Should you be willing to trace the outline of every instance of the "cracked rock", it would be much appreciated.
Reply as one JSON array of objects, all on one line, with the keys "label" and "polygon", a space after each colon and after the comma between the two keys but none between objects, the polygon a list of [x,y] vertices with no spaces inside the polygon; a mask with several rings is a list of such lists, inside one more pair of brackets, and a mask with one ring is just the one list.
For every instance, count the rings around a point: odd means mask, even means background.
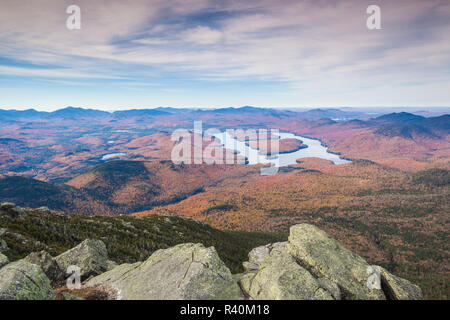
[{"label": "cracked rock", "polygon": [[54,299],[53,290],[50,284],[50,281],[39,266],[21,260],[16,262],[10,263],[0,269],[0,300],[50,300]]},{"label": "cracked rock", "polygon": [[22,260],[40,266],[43,271],[47,276],[50,280],[55,281],[64,280],[65,273],[60,269],[58,264],[52,256],[48,252],[44,251],[34,252],[29,255]]},{"label": "cracked rock", "polygon": [[186,243],[168,249],[156,250],[146,261],[133,264],[122,264],[107,272],[88,281],[85,286],[103,287],[108,293],[115,292],[115,299],[133,300],[137,299],[152,300],[185,300],[203,300],[216,299],[220,300],[237,299],[242,299],[243,295],[230,271],[220,259],[214,247],[206,248],[200,244]]},{"label": "cracked rock", "polygon": [[81,277],[83,280],[89,278],[89,277],[98,275],[106,271],[108,267],[108,256],[105,244],[100,240],[86,239],[77,246],[54,258],[62,271],[66,272],[69,266],[74,265],[79,267],[81,272]]},{"label": "cracked rock", "polygon": [[[240,282],[241,287],[247,297],[258,300],[332,300],[333,298],[330,292],[321,287],[314,277],[305,269],[299,265],[293,257],[289,255],[286,249],[286,243],[278,243],[273,245],[256,248],[249,255],[253,261],[258,262],[259,266],[257,273],[247,273],[242,276]],[[257,259],[255,259],[255,252],[259,253]]]},{"label": "cracked rock", "polygon": [[288,241],[254,248],[249,254],[249,261],[242,263],[246,272],[239,276],[239,283],[247,299],[283,299],[333,299],[337,300],[344,299],[381,300],[385,299],[402,300],[423,299],[422,291],[419,287],[404,279],[394,276],[384,269],[376,266],[380,274],[381,288],[369,286],[369,278],[373,269],[363,258],[351,252],[341,244],[313,225],[305,224],[300,224],[291,227]]}]

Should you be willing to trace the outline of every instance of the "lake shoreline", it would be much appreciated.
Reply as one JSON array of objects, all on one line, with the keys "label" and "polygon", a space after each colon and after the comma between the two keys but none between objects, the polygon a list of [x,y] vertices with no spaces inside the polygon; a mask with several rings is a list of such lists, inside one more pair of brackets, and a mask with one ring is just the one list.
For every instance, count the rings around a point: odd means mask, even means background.
[{"label": "lake shoreline", "polygon": [[294,151],[284,152],[279,152],[277,155],[263,154],[257,149],[252,148],[245,143],[231,136],[226,131],[213,136],[221,142],[222,147],[236,151],[246,158],[246,164],[250,165],[259,164],[272,164],[278,167],[284,167],[297,164],[297,160],[303,158],[308,158],[313,157],[332,161],[335,164],[342,164],[351,162],[351,161],[340,157],[339,155],[328,151],[328,147],[324,146],[321,140],[313,138],[309,138],[288,132],[279,132],[277,135],[280,140],[285,139],[296,139],[307,147],[301,146]]}]

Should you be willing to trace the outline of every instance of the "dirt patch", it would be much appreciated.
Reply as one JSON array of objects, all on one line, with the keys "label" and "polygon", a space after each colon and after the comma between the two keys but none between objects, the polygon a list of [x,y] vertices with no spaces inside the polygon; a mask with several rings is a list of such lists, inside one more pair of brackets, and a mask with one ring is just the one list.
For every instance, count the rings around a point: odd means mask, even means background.
[{"label": "dirt patch", "polygon": [[116,294],[112,294],[111,290],[105,290],[105,288],[99,286],[97,287],[89,287],[83,286],[79,289],[68,289],[66,285],[62,287],[56,288],[54,290],[55,300],[66,300],[63,293],[67,293],[73,296],[87,300],[113,300]]}]

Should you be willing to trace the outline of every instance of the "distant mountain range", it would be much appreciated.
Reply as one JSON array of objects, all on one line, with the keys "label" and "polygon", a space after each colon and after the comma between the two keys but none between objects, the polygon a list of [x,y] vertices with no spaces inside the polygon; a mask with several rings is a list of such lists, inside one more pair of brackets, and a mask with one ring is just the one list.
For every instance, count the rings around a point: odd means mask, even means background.
[{"label": "distant mountain range", "polygon": [[338,109],[333,108],[329,109],[322,109],[313,109],[305,111],[300,113],[302,117],[312,120],[326,119],[327,118],[335,120],[344,120],[355,119],[368,118],[369,116],[367,113],[358,111],[346,111]]},{"label": "distant mountain range", "polygon": [[[258,114],[275,116],[293,116],[305,119],[314,120],[323,119],[327,118],[340,121],[355,119],[366,119],[382,115],[386,112],[382,111],[370,112],[368,110],[355,108],[319,108],[306,110],[304,109],[295,109],[261,108],[249,106],[245,106],[237,108],[233,107],[212,109],[190,108],[180,108],[162,107],[147,109],[132,109],[109,112],[93,109],[88,109],[70,106],[53,112],[37,111],[33,109],[23,110],[6,110],[0,109],[0,120],[29,119],[41,118],[46,119],[58,118],[63,119],[89,118],[110,117],[122,119],[128,117],[149,117],[185,114],[185,113],[192,114],[234,114]],[[441,108],[434,111],[436,114],[450,113],[450,108]],[[395,113],[399,120],[408,120],[403,114],[407,114],[407,112]],[[389,120],[389,117],[385,118],[382,116],[378,120]],[[424,117],[416,115],[414,119],[419,119]],[[421,112],[426,114],[426,111]]]}]

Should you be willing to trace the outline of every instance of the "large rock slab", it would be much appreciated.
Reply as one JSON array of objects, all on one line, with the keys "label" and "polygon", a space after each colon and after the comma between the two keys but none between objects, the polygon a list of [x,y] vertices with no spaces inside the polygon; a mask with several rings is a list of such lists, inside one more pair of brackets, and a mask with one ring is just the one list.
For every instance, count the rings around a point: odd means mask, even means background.
[{"label": "large rock slab", "polygon": [[286,250],[286,243],[275,243],[277,244],[259,247],[252,250],[249,255],[249,259],[253,265],[257,265],[258,269],[255,271],[251,270],[242,276],[240,282],[241,287],[247,297],[252,299],[263,300],[332,300],[333,296],[305,269],[299,265],[296,261]]},{"label": "large rock slab", "polygon": [[132,264],[124,264],[116,267],[112,270],[107,272],[88,281],[85,286],[95,286],[116,294],[116,299],[133,300],[137,299],[150,300],[185,300],[202,300],[217,299],[221,300],[232,299],[242,299],[243,295],[229,270],[221,260],[213,247],[207,248],[200,244],[187,243],[178,245],[172,248],[159,250],[153,253],[145,262]]},{"label": "large rock slab", "polygon": [[100,240],[86,239],[77,246],[54,258],[62,271],[67,272],[68,267],[72,265],[78,266],[81,270],[81,276],[82,280],[86,279],[91,276],[96,276],[106,271],[108,267],[108,256],[105,244]]},{"label": "large rock slab", "polygon": [[40,266],[43,271],[47,276],[50,280],[55,281],[63,280],[65,277],[65,272],[63,272],[54,258],[47,252],[45,250],[38,252],[33,252],[23,259],[24,261],[32,263]]},{"label": "large rock slab", "polygon": [[378,270],[381,277],[381,284],[384,290],[387,297],[392,300],[422,300],[424,299],[422,291],[420,287],[416,285],[405,279],[396,276],[391,274],[385,269],[379,266],[375,266]]},{"label": "large rock slab", "polygon": [[367,271],[371,269],[369,264],[361,257],[351,252],[338,242],[330,237],[323,231],[312,225],[306,224],[301,224],[290,227],[290,235],[288,240],[287,249],[294,258],[313,275],[317,278],[326,278],[339,286],[343,299],[354,299],[373,300],[385,299],[385,295],[381,289],[368,286],[368,279],[371,274]]},{"label": "large rock slab", "polygon": [[7,265],[0,269],[0,300],[50,300],[54,299],[53,292],[50,281],[39,266],[21,260],[21,261],[14,262]]},{"label": "large rock slab", "polygon": [[1,268],[7,264],[9,263],[9,259],[4,255],[0,253],[0,268]]}]

